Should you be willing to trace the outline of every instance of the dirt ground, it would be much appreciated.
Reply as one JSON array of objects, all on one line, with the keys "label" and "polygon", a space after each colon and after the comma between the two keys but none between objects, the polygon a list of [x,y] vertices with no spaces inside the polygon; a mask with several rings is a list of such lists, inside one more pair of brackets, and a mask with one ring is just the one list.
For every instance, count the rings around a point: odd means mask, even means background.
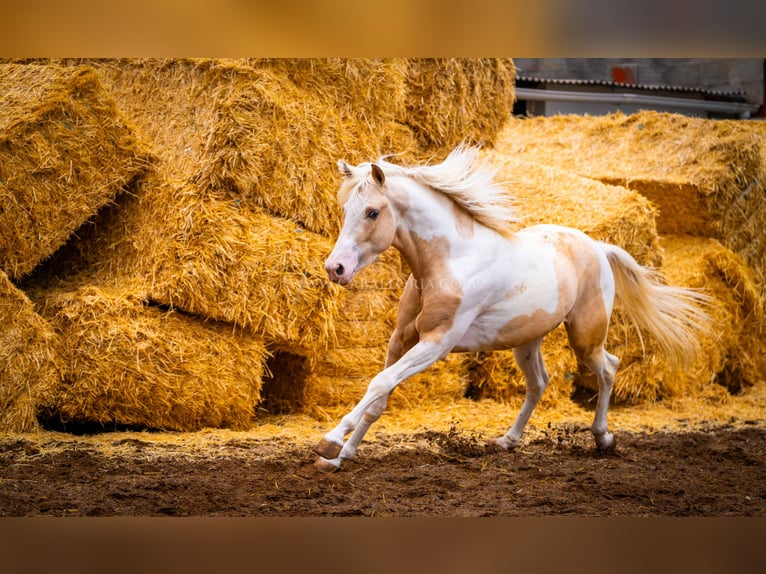
[{"label": "dirt ground", "polygon": [[361,446],[355,460],[346,462],[341,471],[325,475],[314,470],[311,446],[327,425],[315,424],[302,430],[182,433],[113,432],[79,436],[48,431],[17,436],[0,435],[0,516],[554,516],[766,516],[766,421],[759,419],[699,422],[672,430],[616,430],[618,445],[614,454],[597,454],[587,424],[546,420],[544,416],[529,428],[521,448],[511,453],[485,448],[492,435],[455,420],[429,430],[406,431],[384,427]]}]

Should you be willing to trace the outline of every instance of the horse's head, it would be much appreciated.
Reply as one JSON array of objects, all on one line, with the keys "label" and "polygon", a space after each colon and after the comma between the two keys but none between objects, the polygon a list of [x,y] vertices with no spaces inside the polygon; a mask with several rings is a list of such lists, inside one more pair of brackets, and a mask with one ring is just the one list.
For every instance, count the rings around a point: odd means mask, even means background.
[{"label": "horse's head", "polygon": [[375,261],[377,257],[391,245],[395,238],[396,223],[387,194],[385,173],[377,164],[363,164],[353,167],[340,160],[337,165],[346,179],[339,195],[343,204],[344,218],[343,225],[333,250],[327,259],[325,265],[330,280],[344,286],[350,283],[358,271]]}]

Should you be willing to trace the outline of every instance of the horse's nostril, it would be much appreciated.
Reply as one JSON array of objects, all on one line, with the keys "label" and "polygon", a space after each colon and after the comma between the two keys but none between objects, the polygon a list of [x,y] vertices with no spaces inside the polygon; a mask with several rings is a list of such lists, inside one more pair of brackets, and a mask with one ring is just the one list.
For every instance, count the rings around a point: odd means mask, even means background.
[{"label": "horse's nostril", "polygon": [[340,277],[341,276],[344,274],[344,267],[342,264],[338,264],[338,265],[335,270],[335,272],[336,276]]}]

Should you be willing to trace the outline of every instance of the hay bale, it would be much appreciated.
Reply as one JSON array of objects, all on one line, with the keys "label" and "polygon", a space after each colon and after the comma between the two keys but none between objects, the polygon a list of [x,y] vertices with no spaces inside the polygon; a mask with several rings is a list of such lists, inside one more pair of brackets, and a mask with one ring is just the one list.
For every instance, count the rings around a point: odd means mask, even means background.
[{"label": "hay bale", "polygon": [[766,210],[761,209],[766,198],[763,127],[760,122],[711,120],[647,111],[627,116],[620,113],[600,117],[564,116],[510,120],[496,142],[496,149],[502,153],[553,166],[610,184],[625,186],[649,198],[659,209],[657,227],[660,234],[684,234],[713,237],[746,259],[755,272],[760,285],[766,285],[766,244],[762,231],[766,223]]},{"label": "hay bale", "polygon": [[13,279],[20,279],[64,243],[71,233],[101,207],[111,201],[147,164],[148,154],[135,138],[132,130],[124,121],[93,71],[86,67],[65,68],[53,65],[1,64],[0,69],[0,238],[0,268]]},{"label": "hay bale", "polygon": [[337,314],[340,288],[327,280],[323,262],[331,247],[329,240],[301,228],[291,221],[271,216],[259,210],[248,210],[238,204],[205,197],[193,186],[152,176],[140,182],[114,206],[104,210],[91,224],[77,232],[81,239],[50,263],[48,273],[61,278],[70,270],[85,271],[100,285],[118,285],[138,281],[140,291],[156,302],[200,316],[233,324],[263,338],[271,345],[291,346],[302,355],[326,347],[334,340],[333,319]]},{"label": "hay bale", "polygon": [[95,423],[165,430],[192,431],[208,427],[248,428],[258,402],[266,348],[261,339],[236,331],[229,325],[206,321],[175,311],[149,305],[145,295],[133,291],[133,287],[104,289],[93,286],[79,287],[65,284],[56,289],[32,292],[38,307],[61,334],[65,364],[65,381],[56,394],[50,416],[65,423]]},{"label": "hay bale", "polygon": [[494,144],[496,136],[510,116],[515,96],[515,69],[511,59],[451,59],[413,59],[408,62],[406,113],[401,121],[412,128],[421,147],[439,155],[445,154],[462,142],[487,145]]},{"label": "hay bale", "polygon": [[[414,146],[408,130],[394,121],[392,113],[364,107],[352,114],[338,108],[334,93],[318,93],[298,87],[283,74],[269,69],[253,69],[239,77],[230,96],[218,107],[218,120],[206,142],[205,156],[195,180],[202,188],[219,192],[234,191],[243,202],[250,202],[276,215],[292,218],[307,229],[319,233],[335,235],[340,227],[340,211],[336,202],[336,193],[341,181],[335,164],[340,157],[355,163],[391,153],[411,153]],[[389,93],[393,102],[397,100],[396,88]],[[352,84],[370,90],[368,84]]]},{"label": "hay bale", "polygon": [[[339,211],[333,200],[341,179],[335,165],[338,158],[361,161],[387,153],[401,153],[408,158],[415,150],[415,142],[409,128],[397,121],[404,109],[406,60],[331,59],[112,59],[87,61],[150,146],[168,180],[193,181],[220,198],[237,199],[269,210],[272,214],[292,218],[307,229],[335,234]],[[61,65],[83,62],[60,60]]]},{"label": "hay bale", "polygon": [[515,203],[524,225],[547,223],[563,225],[579,229],[594,238],[618,245],[629,251],[641,264],[656,266],[661,264],[662,256],[656,224],[657,211],[651,203],[639,193],[619,186],[606,184],[551,166],[516,158],[500,149],[483,151],[487,160],[498,168],[497,179],[504,182]]},{"label": "hay bale", "polygon": [[387,59],[301,58],[248,59],[247,64],[255,69],[268,69],[284,76],[299,88],[318,97],[329,104],[346,119],[360,121],[360,113],[375,116],[363,118],[374,123],[396,121],[406,113],[406,81],[408,70],[408,60],[399,58]]},{"label": "hay bale", "polygon": [[[384,366],[385,348],[369,348],[365,349],[344,350],[344,356],[328,355],[326,361],[320,359],[305,379],[297,411],[317,419],[332,420],[348,411],[362,398],[370,381]],[[468,385],[468,366],[460,354],[453,354],[431,366],[423,372],[404,381],[393,391],[388,404],[388,410],[392,411],[428,409],[432,405],[450,403],[463,396]],[[355,365],[347,369],[346,365]]]},{"label": "hay bale", "polygon": [[[709,310],[716,324],[716,329],[700,338],[701,353],[686,370],[673,370],[654,341],[646,336],[641,339],[631,324],[622,317],[619,304],[617,304],[606,347],[622,361],[615,383],[614,398],[618,403],[633,404],[683,396],[697,396],[725,400],[727,388],[734,393],[762,379],[763,346],[762,337],[753,333],[752,327],[762,320],[759,293],[751,272],[742,259],[714,239],[685,236],[670,236],[663,239],[665,262],[661,270],[670,284],[703,290],[713,298]],[[579,386],[591,389],[598,388],[592,376],[580,373],[574,382]]]},{"label": "hay bale", "polygon": [[[203,157],[207,138],[215,129],[220,105],[229,98],[239,75],[250,69],[242,61],[199,59],[121,59],[84,60],[93,69],[124,115],[130,119],[135,128],[156,156],[158,168],[168,180],[183,181],[193,178],[198,172]],[[83,60],[59,60],[60,65],[80,65]]]},{"label": "hay bale", "polygon": [[0,432],[30,432],[38,429],[37,414],[51,404],[53,396],[63,377],[61,353],[61,342],[49,324],[35,312],[32,304],[26,295],[12,284],[5,273],[0,270]]}]

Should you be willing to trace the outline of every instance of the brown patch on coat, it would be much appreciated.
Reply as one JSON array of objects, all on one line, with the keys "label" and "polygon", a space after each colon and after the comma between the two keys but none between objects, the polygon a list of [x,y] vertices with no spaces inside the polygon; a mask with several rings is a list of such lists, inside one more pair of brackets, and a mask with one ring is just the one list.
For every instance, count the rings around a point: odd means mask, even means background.
[{"label": "brown patch on coat", "polygon": [[[450,270],[448,265],[449,243],[445,237],[438,237],[425,241],[412,231],[400,229],[397,233],[394,244],[401,252],[412,271],[413,290],[418,294],[419,310],[414,320],[414,327],[420,341],[429,341],[438,342],[452,327],[457,310],[462,300],[462,289]],[[408,334],[403,331],[407,327],[402,325],[403,335]],[[397,330],[401,325],[397,324]]]},{"label": "brown patch on coat", "polygon": [[578,280],[580,284],[580,294],[570,312],[566,325],[569,341],[578,359],[589,363],[595,352],[600,352],[606,339],[610,318],[607,314],[600,283],[601,271],[601,264],[596,252],[590,249],[585,253],[581,250],[578,270]]},{"label": "brown patch on coat", "polygon": [[389,341],[385,367],[392,365],[417,343],[420,338],[416,328],[416,320],[421,308],[420,293],[413,275],[409,275],[399,302],[396,326]]},{"label": "brown patch on coat", "polygon": [[[558,282],[558,302],[556,308],[552,313],[539,309],[529,314],[517,317],[505,324],[499,331],[497,336],[498,342],[509,347],[516,347],[532,342],[557,327],[561,322],[565,321],[570,342],[578,358],[588,357],[603,345],[608,324],[600,283],[600,262],[596,250],[578,237],[562,234],[548,239],[556,244],[558,252],[555,261],[555,271]],[[576,284],[572,283],[572,276],[576,277]]]}]

